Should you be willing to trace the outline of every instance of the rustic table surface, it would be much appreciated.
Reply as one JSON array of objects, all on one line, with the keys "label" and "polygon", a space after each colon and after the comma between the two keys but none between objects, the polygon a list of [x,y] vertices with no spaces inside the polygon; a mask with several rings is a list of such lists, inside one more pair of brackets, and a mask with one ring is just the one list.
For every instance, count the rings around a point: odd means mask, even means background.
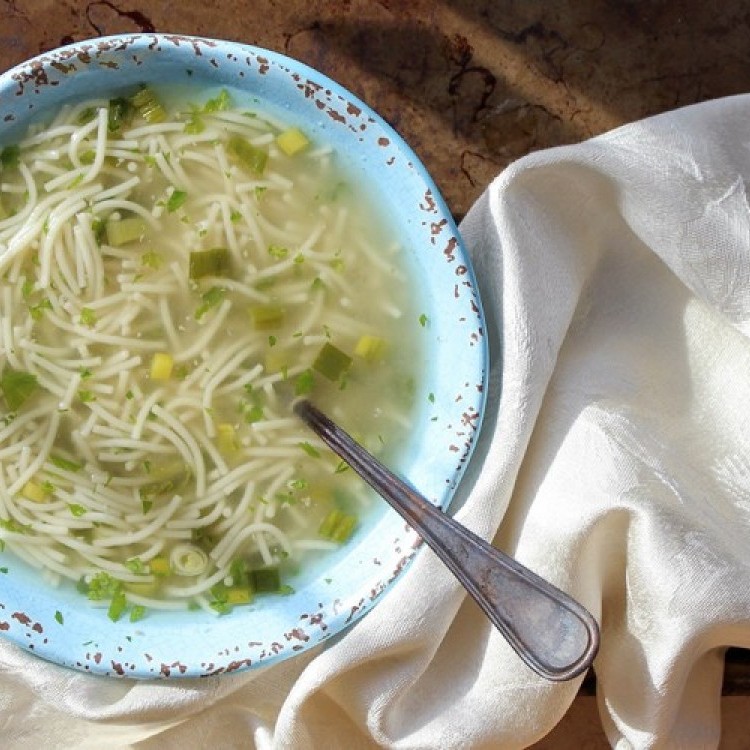
[{"label": "rustic table surface", "polygon": [[[301,60],[327,74],[375,108],[415,150],[439,186],[454,215],[460,219],[494,176],[512,161],[534,150],[580,141],[636,119],[701,101],[750,91],[750,6],[738,0],[715,4],[699,0],[578,0],[357,0],[92,0],[0,0],[0,70],[57,46],[102,35],[138,32],[170,32],[237,40],[282,52]],[[729,651],[724,688],[725,695],[750,695],[750,660],[746,651]],[[593,677],[583,685],[583,694],[593,691]]]}]

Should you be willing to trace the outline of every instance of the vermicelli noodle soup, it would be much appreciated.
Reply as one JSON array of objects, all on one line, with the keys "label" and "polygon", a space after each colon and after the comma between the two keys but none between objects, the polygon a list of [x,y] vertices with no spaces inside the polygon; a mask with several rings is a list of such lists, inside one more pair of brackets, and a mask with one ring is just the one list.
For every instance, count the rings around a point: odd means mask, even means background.
[{"label": "vermicelli noodle soup", "polygon": [[117,97],[71,105],[0,152],[0,545],[38,569],[51,582],[73,581],[88,599],[108,608],[110,618],[138,620],[151,608],[200,607],[220,614],[265,595],[289,592],[285,575],[350,539],[369,497],[361,482],[292,413],[294,398],[311,397],[376,454],[395,450],[410,428],[421,363],[420,333],[427,322],[410,293],[401,249],[385,232],[364,191],[357,189],[331,149],[300,128],[286,126],[259,106],[248,111],[223,90],[167,107],[152,89],[142,88]]}]

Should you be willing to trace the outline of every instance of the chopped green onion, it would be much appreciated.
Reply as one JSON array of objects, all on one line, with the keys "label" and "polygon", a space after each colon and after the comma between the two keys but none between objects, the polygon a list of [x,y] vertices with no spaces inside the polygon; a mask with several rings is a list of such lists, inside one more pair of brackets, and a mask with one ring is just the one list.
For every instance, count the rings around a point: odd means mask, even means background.
[{"label": "chopped green onion", "polygon": [[81,470],[82,466],[80,464],[58,456],[50,455],[49,459],[54,466],[61,469],[73,472],[77,472]]},{"label": "chopped green onion", "polygon": [[151,124],[163,122],[166,118],[166,113],[161,103],[160,103],[152,89],[146,87],[137,92],[132,98],[132,102],[146,122]]},{"label": "chopped green onion", "polygon": [[158,577],[165,577],[171,574],[171,566],[165,557],[154,557],[149,564],[150,573]]},{"label": "chopped green onion", "polygon": [[110,100],[108,114],[108,130],[111,132],[116,132],[125,124],[130,120],[133,110],[131,103],[125,98],[120,97]]},{"label": "chopped green onion", "polygon": [[24,486],[21,493],[23,497],[37,503],[42,503],[46,502],[49,496],[50,492],[47,487],[30,479]]},{"label": "chopped green onion", "polygon": [[233,585],[237,585],[246,584],[248,580],[248,573],[247,562],[242,558],[237,558],[232,561],[229,570],[229,574],[232,579]]},{"label": "chopped green onion", "polygon": [[106,233],[108,244],[115,246],[121,246],[141,239],[145,234],[148,228],[144,219],[139,216],[132,216],[117,220],[111,219],[106,222]]},{"label": "chopped green onion", "polygon": [[11,411],[17,411],[32,395],[38,387],[38,383],[37,378],[34,374],[6,367],[0,377],[0,390],[2,390],[4,398],[8,407]]},{"label": "chopped green onion", "polygon": [[152,358],[150,372],[150,378],[153,380],[168,380],[171,376],[174,363],[173,358],[168,352],[155,352]]},{"label": "chopped green onion", "polygon": [[172,550],[170,556],[171,569],[178,575],[183,576],[193,576],[198,575],[204,572],[208,565],[208,557],[205,551],[193,545],[187,544],[178,544]]},{"label": "chopped green onion", "polygon": [[96,398],[92,391],[84,389],[78,391],[78,396],[79,400],[83,403],[89,403],[96,400]]},{"label": "chopped green onion", "polygon": [[332,344],[327,341],[321,349],[313,363],[313,368],[331,381],[338,381],[348,370],[352,363],[352,358]]},{"label": "chopped green onion", "polygon": [[276,141],[280,149],[288,156],[292,156],[305,149],[310,143],[309,139],[297,128],[292,127],[284,131],[276,137]]},{"label": "chopped green onion", "polygon": [[249,309],[253,325],[256,330],[268,329],[279,326],[284,321],[285,312],[284,308],[276,304],[255,305]]},{"label": "chopped green onion", "polygon": [[157,253],[153,251],[148,251],[141,256],[141,266],[148,267],[154,269],[160,268],[163,262],[162,257]]},{"label": "chopped green onion", "polygon": [[230,275],[230,254],[228,249],[219,247],[203,251],[190,252],[189,265],[189,279],[197,279],[209,276],[223,276],[225,277]]},{"label": "chopped green onion", "polygon": [[17,167],[20,161],[20,147],[17,145],[10,145],[3,148],[0,152],[0,162],[4,169],[8,169]]},{"label": "chopped green onion", "polygon": [[187,198],[187,192],[179,190],[174,190],[167,201],[166,207],[168,212],[174,212],[184,204]]},{"label": "chopped green onion", "polygon": [[251,571],[249,576],[250,580],[250,584],[253,590],[258,593],[275,593],[279,591],[281,584],[280,574],[278,568],[262,568]]},{"label": "chopped green onion", "polygon": [[266,151],[255,146],[245,139],[238,135],[233,135],[229,140],[227,144],[227,151],[236,158],[240,165],[259,176],[263,174],[267,163],[268,155]]},{"label": "chopped green onion", "polygon": [[376,362],[382,359],[385,353],[387,346],[385,339],[380,337],[366,334],[361,337],[357,343],[354,350],[355,355],[359,356],[369,362]]},{"label": "chopped green onion", "polygon": [[97,115],[97,109],[94,107],[88,107],[82,110],[77,119],[78,124],[83,125],[88,123],[92,121]]},{"label": "chopped green onion", "polygon": [[57,622],[61,625],[65,624],[64,623],[64,618],[62,613],[58,610],[56,610],[54,617]]},{"label": "chopped green onion", "polygon": [[319,535],[324,538],[341,543],[347,541],[351,536],[357,522],[357,516],[346,514],[339,510],[332,510],[324,519],[319,528]]},{"label": "chopped green onion", "polygon": [[428,318],[426,314],[422,313],[419,317],[419,322],[422,327],[426,326],[428,322]]},{"label": "chopped green onion", "polygon": [[87,510],[83,505],[72,503],[74,504],[68,504],[68,508],[74,517],[80,517],[84,515],[87,511]]},{"label": "chopped green onion", "polygon": [[211,99],[207,100],[203,107],[202,112],[206,113],[210,113],[227,110],[231,107],[232,103],[230,95],[226,89],[222,89],[216,97]]}]

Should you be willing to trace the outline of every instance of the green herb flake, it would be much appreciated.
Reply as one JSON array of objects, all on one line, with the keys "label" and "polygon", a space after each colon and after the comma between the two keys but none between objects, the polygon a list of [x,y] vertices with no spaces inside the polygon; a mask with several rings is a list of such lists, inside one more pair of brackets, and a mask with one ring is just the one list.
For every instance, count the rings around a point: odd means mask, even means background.
[{"label": "green herb flake", "polygon": [[124,565],[128,570],[137,575],[146,575],[148,572],[148,567],[140,558],[136,557],[127,560]]},{"label": "green herb flake", "polygon": [[52,464],[58,468],[68,471],[77,472],[81,470],[82,466],[79,464],[64,458],[52,455],[51,455],[49,460],[50,460]]},{"label": "green herb flake", "polygon": [[429,319],[425,313],[422,313],[419,317],[419,322],[422,327],[426,327],[427,324]]},{"label": "green herb flake", "polygon": [[314,375],[311,369],[307,369],[298,376],[295,381],[295,395],[298,396],[305,395],[311,393],[314,387],[315,380]]},{"label": "green herb flake", "polygon": [[14,519],[0,519],[0,528],[11,533],[22,534],[27,534],[30,530],[30,526],[20,523]]},{"label": "green herb flake", "polygon": [[316,448],[308,442],[304,441],[297,444],[308,456],[315,458],[320,458],[320,453],[317,448]]},{"label": "green herb flake", "polygon": [[84,306],[81,310],[79,322],[84,325],[90,328],[94,326],[97,320],[95,312],[90,308]]},{"label": "green herb flake", "polygon": [[5,574],[7,574],[9,570],[7,566],[3,566],[1,567],[0,568],[0,573]]},{"label": "green herb flake", "polygon": [[113,596],[107,613],[110,620],[114,622],[118,621],[127,608],[127,602],[125,593],[122,589],[118,589]]},{"label": "green herb flake", "polygon": [[150,511],[153,506],[153,501],[148,499],[142,499],[142,502],[141,500],[143,514],[145,515]]},{"label": "green herb flake", "polygon": [[253,405],[244,411],[244,421],[249,424],[261,421],[264,417],[264,412],[262,406],[258,405]]},{"label": "green herb flake", "polygon": [[240,211],[234,209],[230,211],[230,220],[232,223],[236,223],[240,221],[242,219],[242,215]]},{"label": "green herb flake", "polygon": [[205,124],[197,112],[192,112],[184,127],[184,132],[187,134],[193,134],[193,135],[201,133],[205,128]]},{"label": "green herb flake", "polygon": [[202,110],[203,113],[210,113],[227,110],[232,106],[232,101],[228,90],[222,89],[217,96],[206,101]]},{"label": "green herb flake", "polygon": [[211,288],[201,296],[201,303],[196,310],[194,316],[196,320],[200,320],[209,310],[221,304],[225,297],[226,293],[226,289],[216,286]]},{"label": "green herb flake", "polygon": [[15,412],[27,401],[38,388],[38,383],[37,378],[34,374],[6,367],[0,377],[0,387],[7,405],[10,410]]},{"label": "green herb flake", "polygon": [[92,391],[86,389],[82,389],[78,391],[78,397],[81,403],[89,403],[95,401],[96,397]]},{"label": "green herb flake", "polygon": [[106,236],[106,224],[104,220],[100,218],[95,218],[91,224],[91,228],[95,241],[98,246],[101,246]]},{"label": "green herb flake", "polygon": [[54,617],[57,622],[61,625],[65,624],[64,623],[64,618],[62,613],[58,610],[55,613]]},{"label": "green herb flake", "polygon": [[187,198],[187,192],[180,190],[174,190],[167,201],[166,208],[169,213],[173,212],[180,208],[185,202]]},{"label": "green herb flake", "polygon": [[36,304],[29,306],[29,312],[33,320],[37,321],[41,319],[44,311],[52,309],[52,305],[50,300],[45,298]]},{"label": "green herb flake", "polygon": [[126,399],[131,400],[134,398],[134,394],[132,390],[128,390],[125,395]]},{"label": "green herb flake", "polygon": [[130,612],[129,619],[131,623],[136,622],[141,620],[145,617],[146,613],[146,606],[135,604],[132,608]]},{"label": "green herb flake", "polygon": [[278,260],[283,259],[287,257],[289,253],[288,249],[282,246],[272,244],[268,248],[268,252],[270,256]]},{"label": "green herb flake", "polygon": [[335,474],[340,474],[346,472],[350,468],[348,463],[343,460],[341,460],[337,465],[334,471]]},{"label": "green herb flake", "polygon": [[269,335],[268,339],[269,347],[272,347],[276,345],[277,341],[277,337],[272,335]]},{"label": "green herb flake", "polygon": [[73,504],[68,504],[68,508],[74,517],[80,517],[84,515],[87,511],[85,507],[79,504],[71,503]]},{"label": "green herb flake", "polygon": [[435,402],[435,396],[432,392],[428,394],[428,398],[427,396],[429,402],[434,404]]},{"label": "green herb flake", "polygon": [[115,593],[121,589],[121,583],[104,571],[100,571],[94,575],[88,583],[82,582],[80,587],[90,600],[95,601],[99,601],[109,599],[113,597]]}]

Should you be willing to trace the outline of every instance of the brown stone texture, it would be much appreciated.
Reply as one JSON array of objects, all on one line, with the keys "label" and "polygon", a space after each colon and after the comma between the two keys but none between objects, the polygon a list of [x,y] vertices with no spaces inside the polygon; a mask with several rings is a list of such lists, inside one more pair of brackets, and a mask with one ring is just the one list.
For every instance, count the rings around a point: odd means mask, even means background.
[{"label": "brown stone texture", "polygon": [[141,31],[173,32],[237,40],[287,53],[322,71],[361,97],[389,121],[415,150],[436,181],[454,213],[460,218],[496,174],[512,161],[533,150],[579,141],[630,121],[687,104],[750,90],[750,6],[737,0],[715,4],[692,0],[420,0],[146,0],[0,0],[0,69],[56,46],[100,35]]}]

